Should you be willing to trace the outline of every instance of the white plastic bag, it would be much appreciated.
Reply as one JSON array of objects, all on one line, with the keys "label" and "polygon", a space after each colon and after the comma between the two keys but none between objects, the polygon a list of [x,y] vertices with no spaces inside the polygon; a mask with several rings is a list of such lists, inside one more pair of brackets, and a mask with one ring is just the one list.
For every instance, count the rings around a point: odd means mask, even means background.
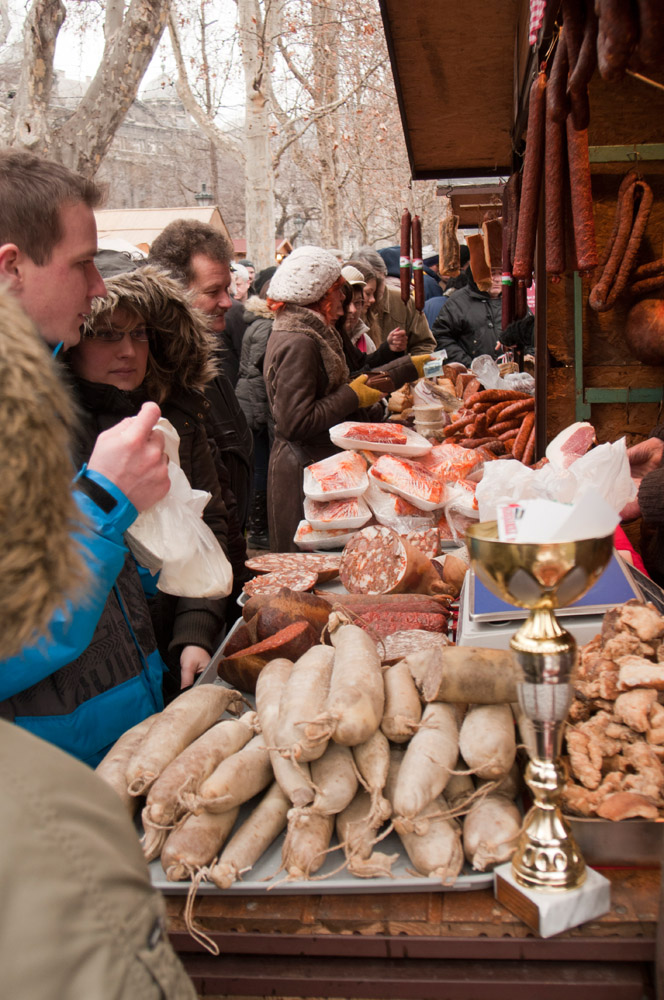
[{"label": "white plastic bag", "polygon": [[636,489],[630,474],[624,438],[616,442],[599,445],[564,469],[552,462],[535,471],[515,460],[490,462],[485,466],[483,479],[477,486],[476,494],[481,521],[495,520],[497,506],[533,498],[542,498],[562,503],[573,504],[587,491],[596,491],[617,513],[636,496]]},{"label": "white plastic bag", "polygon": [[488,355],[482,355],[477,357],[472,361],[470,369],[485,389],[499,389],[524,392],[534,395],[535,389],[535,380],[531,375],[525,372],[516,372],[503,377],[495,360]]},{"label": "white plastic bag", "polygon": [[138,562],[153,573],[159,572],[158,589],[171,595],[194,598],[219,598],[227,596],[231,592],[233,581],[232,568],[213,532],[202,519],[202,513],[211,496],[208,492],[193,489],[179,465],[179,436],[168,420],[161,418],[155,426],[164,433],[169,475],[171,485],[167,495],[151,507],[141,513],[125,534],[127,543]]}]

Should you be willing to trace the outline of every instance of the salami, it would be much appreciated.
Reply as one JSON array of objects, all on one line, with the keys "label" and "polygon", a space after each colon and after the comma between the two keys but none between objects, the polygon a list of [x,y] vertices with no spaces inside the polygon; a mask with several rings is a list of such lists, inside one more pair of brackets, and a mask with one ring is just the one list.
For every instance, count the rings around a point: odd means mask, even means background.
[{"label": "salami", "polygon": [[572,116],[567,117],[566,127],[572,212],[577,269],[582,273],[591,271],[598,263],[595,237],[587,129],[577,130],[574,126]]},{"label": "salami", "polygon": [[248,559],[245,563],[246,567],[257,573],[265,573],[278,572],[283,569],[315,572],[321,575],[333,573],[334,575],[338,574],[341,556],[333,553],[326,554],[304,553],[275,553],[269,552]]},{"label": "salami", "polygon": [[401,218],[400,270],[401,299],[404,303],[408,303],[410,296],[411,264],[410,244],[411,232],[411,215],[408,209],[404,209]]},{"label": "salami", "polygon": [[440,554],[440,539],[437,528],[430,528],[428,529],[415,529],[408,532],[403,536],[407,542],[416,548],[429,558],[434,558]]},{"label": "salami", "polygon": [[420,630],[432,633],[447,633],[448,625],[448,615],[439,613],[435,614],[425,614],[418,612],[411,612],[393,611],[382,608],[365,610],[356,620],[355,624],[367,631],[371,632],[383,639],[395,632],[403,631]]},{"label": "salami", "polygon": [[412,251],[413,257],[412,261],[413,277],[414,301],[416,310],[422,312],[424,305],[424,291],[423,272],[422,245],[421,222],[419,216],[415,215],[412,220]]},{"label": "salami", "polygon": [[546,84],[546,72],[540,72],[533,81],[529,95],[529,112],[517,234],[517,240],[513,268],[513,276],[528,287],[532,281],[535,242],[539,204],[541,179],[544,157],[545,102]]},{"label": "salami", "polygon": [[258,594],[277,594],[284,586],[294,591],[306,591],[312,589],[319,580],[318,575],[315,571],[290,569],[285,568],[278,572],[265,573],[246,582],[243,588],[244,592],[250,596]]},{"label": "salami", "polygon": [[428,583],[440,577],[427,558],[391,529],[383,526],[370,526],[361,530],[345,547],[341,557],[340,576],[343,584],[350,593],[384,594],[427,589]]},{"label": "salami", "polygon": [[625,289],[645,230],[653,200],[652,190],[644,180],[639,178],[635,171],[630,171],[622,181],[618,194],[613,229],[602,259],[602,271],[598,280],[591,290],[589,297],[589,304],[595,311],[602,312],[611,309],[619,296]]}]

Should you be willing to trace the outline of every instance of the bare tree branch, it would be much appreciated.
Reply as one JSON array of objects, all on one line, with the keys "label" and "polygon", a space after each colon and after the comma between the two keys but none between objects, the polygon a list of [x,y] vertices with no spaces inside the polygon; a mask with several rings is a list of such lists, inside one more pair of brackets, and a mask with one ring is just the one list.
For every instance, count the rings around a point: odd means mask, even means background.
[{"label": "bare tree branch", "polygon": [[233,141],[215,124],[210,115],[206,114],[196,99],[190,87],[174,15],[172,4],[169,4],[168,20],[169,34],[178,74],[176,88],[179,97],[185,108],[211,142],[220,150],[230,152],[244,163],[244,156],[241,146]]}]

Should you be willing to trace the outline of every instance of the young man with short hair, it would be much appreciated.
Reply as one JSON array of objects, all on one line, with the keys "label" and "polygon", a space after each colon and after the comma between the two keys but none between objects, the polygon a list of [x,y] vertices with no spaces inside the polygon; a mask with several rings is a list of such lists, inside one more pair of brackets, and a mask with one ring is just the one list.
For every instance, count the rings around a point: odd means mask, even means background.
[{"label": "young man with short hair", "polygon": [[[137,569],[122,536],[141,510],[148,508],[168,492],[169,484],[163,436],[154,427],[161,411],[151,402],[137,415],[100,434],[90,459],[74,480],[75,497],[82,519],[73,527],[91,578],[85,594],[52,617],[47,639],[40,639],[0,665],[0,714],[94,766],[125,730],[163,707],[161,684],[164,666],[158,654]],[[105,294],[105,285],[93,262],[98,242],[93,209],[102,199],[98,186],[61,166],[22,151],[0,151],[0,278],[35,324],[41,337],[55,352],[78,343],[93,297]],[[108,651],[102,662],[88,653],[93,638]]]}]

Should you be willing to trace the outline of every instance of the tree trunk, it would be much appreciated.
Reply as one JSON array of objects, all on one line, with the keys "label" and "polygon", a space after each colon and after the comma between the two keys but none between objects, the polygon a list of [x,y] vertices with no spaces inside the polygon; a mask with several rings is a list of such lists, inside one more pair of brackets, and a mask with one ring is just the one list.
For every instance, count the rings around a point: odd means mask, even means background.
[{"label": "tree trunk", "polygon": [[272,40],[278,18],[277,4],[267,5],[264,20],[258,0],[238,0],[238,19],[245,85],[246,102],[245,121],[245,206],[247,256],[259,270],[274,264],[275,257],[274,198],[274,175],[270,148],[269,113],[267,95],[267,83],[272,65]]},{"label": "tree trunk", "polygon": [[165,27],[168,13],[168,0],[131,0],[121,27],[115,30],[107,40],[101,63],[85,95],[74,113],[53,136],[53,144],[60,162],[91,178],[96,173],[118,128],[135,98],[141,81],[157,47]]},{"label": "tree trunk", "polygon": [[45,154],[49,154],[50,140],[50,128],[47,115],[53,82],[53,60],[57,36],[67,12],[61,0],[33,0],[25,25],[23,58],[19,83],[12,110],[14,118],[11,145],[20,145]]},{"label": "tree trunk", "polygon": [[[313,91],[314,104],[318,107],[334,105],[339,95],[338,75],[339,71],[338,38],[339,32],[337,9],[328,4],[311,1],[311,19],[314,35],[316,52]],[[338,193],[337,136],[337,116],[335,111],[317,120],[316,126],[320,163],[320,184],[322,216],[321,222],[322,238],[325,246],[338,248],[341,240]]]}]

